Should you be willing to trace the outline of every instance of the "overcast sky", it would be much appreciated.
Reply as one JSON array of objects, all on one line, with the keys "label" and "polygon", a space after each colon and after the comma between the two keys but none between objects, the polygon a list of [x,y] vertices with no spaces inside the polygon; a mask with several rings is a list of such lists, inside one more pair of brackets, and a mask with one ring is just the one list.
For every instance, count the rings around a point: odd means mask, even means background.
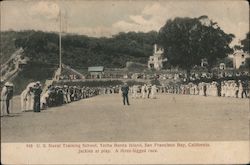
[{"label": "overcast sky", "polygon": [[119,32],[138,31],[147,32],[153,30],[157,31],[165,24],[167,20],[177,17],[198,17],[202,15],[206,15],[215,22],[227,33],[232,33],[237,36],[233,43],[238,43],[239,39],[243,39],[249,30],[249,10],[247,1],[230,0],[224,1],[220,0],[198,1],[182,0],[178,1],[158,0],[117,0],[95,1],[85,0],[43,1],[33,0],[11,1],[5,1],[1,2],[1,30],[6,30],[10,29],[17,30],[22,30],[31,29],[47,31],[58,31],[59,27],[58,14],[60,8],[63,16],[63,30],[72,33],[77,33],[95,37],[104,36],[108,37]]}]

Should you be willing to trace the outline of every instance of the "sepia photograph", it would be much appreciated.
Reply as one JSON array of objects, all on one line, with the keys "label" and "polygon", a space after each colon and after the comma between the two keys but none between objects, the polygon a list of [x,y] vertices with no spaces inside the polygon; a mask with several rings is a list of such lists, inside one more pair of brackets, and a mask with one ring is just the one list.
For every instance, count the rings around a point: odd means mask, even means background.
[{"label": "sepia photograph", "polygon": [[249,14],[249,5],[247,1],[239,0],[211,0],[207,1],[197,0],[104,0],[6,0],[1,2],[0,37],[1,43],[0,48],[1,80],[0,85],[1,99],[1,164],[205,164],[250,164],[250,109],[249,105],[250,91]]}]

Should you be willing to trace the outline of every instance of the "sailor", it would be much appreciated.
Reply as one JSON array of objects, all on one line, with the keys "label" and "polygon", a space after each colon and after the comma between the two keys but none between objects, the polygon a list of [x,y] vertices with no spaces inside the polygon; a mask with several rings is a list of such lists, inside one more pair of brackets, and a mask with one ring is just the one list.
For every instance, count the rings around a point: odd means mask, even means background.
[{"label": "sailor", "polygon": [[64,103],[69,103],[68,90],[68,86],[66,85],[63,86],[63,91]]},{"label": "sailor", "polygon": [[221,96],[221,81],[219,79],[216,84],[217,94],[217,96]]},{"label": "sailor", "polygon": [[124,84],[121,88],[123,100],[123,102],[124,106],[127,102],[127,105],[130,105],[129,102],[128,96],[129,88],[127,84],[128,83],[124,83]]},{"label": "sailor", "polygon": [[42,94],[41,98],[41,102],[40,106],[42,106],[39,108],[43,109],[47,109],[48,105],[49,96],[50,90],[49,89],[44,93]]},{"label": "sailor", "polygon": [[204,95],[203,88],[203,83],[199,83],[199,95],[202,96]]},{"label": "sailor", "polygon": [[151,98],[154,99],[156,98],[157,89],[156,85],[153,85],[151,91]]},{"label": "sailor", "polygon": [[224,97],[225,97],[225,93],[226,89],[225,86],[225,82],[224,80],[221,84],[221,96]]},{"label": "sailor", "polygon": [[247,99],[248,96],[247,92],[248,88],[248,81],[247,80],[243,80],[242,83],[242,87],[243,89],[241,94],[241,98],[245,97],[244,96],[244,94]]},{"label": "sailor", "polygon": [[8,116],[10,113],[10,100],[12,99],[13,95],[13,90],[14,86],[13,88],[14,85],[12,83],[8,82],[6,82],[1,92],[1,115],[2,117],[5,113],[6,111]]},{"label": "sailor", "polygon": [[243,90],[242,81],[240,80],[238,81],[239,85],[239,95],[240,93],[239,97],[242,96]]},{"label": "sailor", "polygon": [[133,85],[132,92],[132,98],[137,98],[137,94],[138,86],[137,85]]},{"label": "sailor", "polygon": [[75,93],[74,95],[75,91],[73,86],[71,86],[69,90],[70,96],[70,102],[73,102],[74,101],[74,97]]},{"label": "sailor", "polygon": [[56,96],[56,91],[55,87],[51,85],[48,89],[48,95],[49,95],[47,103],[48,107],[50,107],[55,106]]},{"label": "sailor", "polygon": [[34,112],[40,112],[40,98],[42,91],[41,87],[41,83],[40,82],[36,82],[36,83],[33,89],[34,97],[34,103],[33,108]]},{"label": "sailor", "polygon": [[229,97],[229,82],[227,81],[225,81],[225,96],[228,97]]},{"label": "sailor", "polygon": [[34,95],[33,91],[34,93],[33,89],[36,84],[35,82],[32,82],[27,85],[28,93],[27,91],[27,95],[26,99],[27,97],[27,103],[26,101],[27,105],[27,110],[33,110],[34,106]]},{"label": "sailor", "polygon": [[237,99],[239,96],[239,81],[235,80],[236,87],[234,88],[236,88],[235,95]]},{"label": "sailor", "polygon": [[146,98],[147,88],[147,87],[145,83],[142,87],[141,92],[142,90],[142,98],[145,99]]},{"label": "sailor", "polygon": [[59,105],[65,104],[64,103],[65,99],[64,98],[64,91],[62,86],[60,86],[57,93],[58,93],[58,97]]},{"label": "sailor", "polygon": [[203,90],[204,96],[207,96],[207,87],[206,83],[203,83]]},{"label": "sailor", "polygon": [[236,94],[238,90],[237,84],[234,82],[232,84],[232,97],[236,97]]},{"label": "sailor", "polygon": [[147,87],[147,98],[150,98],[151,92],[151,85],[150,83]]},{"label": "sailor", "polygon": [[27,95],[29,91],[29,88],[27,88],[24,90],[23,91],[21,94],[21,111],[25,111],[28,110],[28,105],[27,107],[28,104],[27,99]]},{"label": "sailor", "polygon": [[232,90],[234,90],[233,86],[233,82],[231,81],[229,81],[229,97],[234,97],[234,91]]}]

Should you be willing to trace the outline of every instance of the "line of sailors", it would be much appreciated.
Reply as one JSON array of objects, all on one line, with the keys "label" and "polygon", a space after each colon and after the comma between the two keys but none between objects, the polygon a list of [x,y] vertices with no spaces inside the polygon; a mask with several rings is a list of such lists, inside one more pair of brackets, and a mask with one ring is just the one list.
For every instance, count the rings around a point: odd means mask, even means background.
[{"label": "line of sailors", "polygon": [[186,84],[177,84],[167,85],[165,90],[164,91],[168,93],[183,94],[197,95],[206,96],[218,96],[223,97],[248,98],[249,96],[248,80],[229,80],[227,81],[218,82],[214,81],[210,83],[201,82],[197,84],[192,83]]},{"label": "line of sailors", "polygon": [[131,89],[130,87],[130,91],[132,94],[132,98],[141,98],[145,99],[146,98],[150,98],[154,99],[156,98],[156,94],[158,91],[158,87],[157,89],[156,85],[149,84],[145,84],[141,86],[139,85],[133,85]]},{"label": "line of sailors", "polygon": [[57,86],[52,85],[48,86],[48,87],[45,92],[42,93],[41,83],[39,82],[34,83],[34,82],[27,85],[26,89],[22,92],[21,97],[21,110],[23,111],[27,111],[32,110],[35,112],[40,112],[41,109],[46,109],[47,107],[51,107],[58,106],[82,99],[92,97],[97,95],[100,94],[99,90],[101,89],[97,88],[81,87],[73,86],[69,86],[65,85],[61,86],[57,85]]},{"label": "line of sailors", "polygon": [[48,89],[42,97],[42,102],[43,108],[51,107],[55,106],[59,106],[63,104],[65,104],[83,99],[95,96],[99,94],[99,89],[97,88],[82,87],[76,86],[69,86],[65,85],[61,86],[52,86],[52,85],[48,87]]},{"label": "line of sailors", "polygon": [[[156,85],[146,84],[142,85],[134,85],[130,86],[129,91],[130,94],[131,92],[132,98],[156,98],[156,94],[158,91],[158,87],[157,89]],[[101,87],[100,90],[100,94],[120,94],[122,93],[121,88],[123,86],[119,85],[115,85],[117,86]]]},{"label": "line of sailors", "polygon": [[122,87],[117,85],[115,86],[103,87],[101,91],[100,89],[101,94],[116,94],[120,93],[120,88]]}]

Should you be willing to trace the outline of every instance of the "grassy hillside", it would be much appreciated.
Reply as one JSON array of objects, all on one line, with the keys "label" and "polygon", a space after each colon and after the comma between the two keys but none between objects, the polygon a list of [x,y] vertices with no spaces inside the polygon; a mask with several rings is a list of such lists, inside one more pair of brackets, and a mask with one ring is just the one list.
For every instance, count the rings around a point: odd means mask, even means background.
[{"label": "grassy hillside", "polygon": [[[62,59],[63,63],[79,70],[85,69],[90,66],[99,66],[101,65],[108,68],[124,68],[127,61],[132,61],[136,63],[142,63],[146,64],[149,57],[152,53],[153,49],[153,45],[157,39],[157,32],[153,31],[146,33],[138,32],[120,33],[110,38],[104,38],[106,37],[98,38],[90,37],[82,35],[72,35],[74,34],[63,35],[62,40]],[[17,32],[13,31],[9,31],[1,32],[1,63],[4,63],[15,51],[21,47],[24,49],[24,55],[29,57],[30,61],[13,81],[15,85],[15,93],[18,94],[24,89],[29,82],[36,81],[41,81],[43,82],[47,79],[51,78],[59,62],[58,34],[39,31],[28,30],[30,31],[21,31]]]},{"label": "grassy hillside", "polygon": [[15,41],[17,37],[21,37],[19,35],[19,33],[13,31],[10,31],[6,32],[1,32],[1,33],[0,37],[1,36],[0,40],[1,38],[0,51],[1,49],[0,54],[0,64],[1,64],[8,60],[9,58],[18,48],[15,47]]},{"label": "grassy hillside", "polygon": [[[64,35],[62,38],[62,59],[64,64],[71,66],[75,68],[85,68],[89,66],[93,66],[100,65],[107,67],[111,67],[122,68],[126,66],[126,62],[129,61],[144,63],[146,63],[153,50],[153,45],[157,39],[157,32],[151,31],[153,32],[144,33],[138,32],[120,33],[110,38],[95,38],[82,35]],[[27,56],[33,61],[37,61],[51,64],[58,63],[58,34],[54,33],[47,33],[39,31],[27,31],[23,32],[18,32],[21,34],[16,36],[15,45],[17,47],[23,47]]]}]

